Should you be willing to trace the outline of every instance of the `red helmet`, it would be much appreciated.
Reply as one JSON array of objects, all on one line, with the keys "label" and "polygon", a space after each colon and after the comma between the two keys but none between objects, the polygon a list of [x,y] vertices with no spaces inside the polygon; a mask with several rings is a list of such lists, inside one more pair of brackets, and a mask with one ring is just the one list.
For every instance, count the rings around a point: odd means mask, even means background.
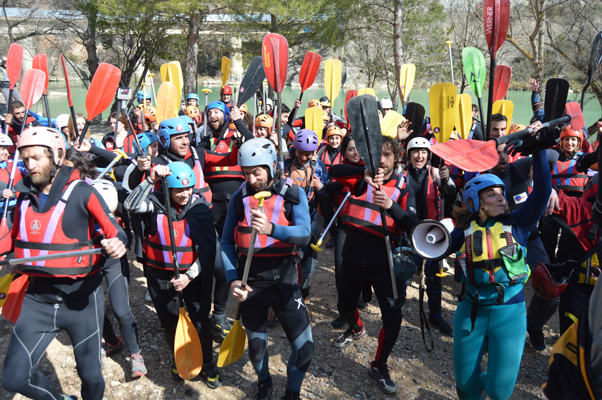
[{"label": "red helmet", "polygon": [[531,283],[535,292],[543,299],[552,299],[558,296],[568,289],[568,284],[564,283],[558,283],[552,276],[544,263],[540,263],[531,271]]},{"label": "red helmet", "polygon": [[220,94],[232,95],[233,93],[233,91],[231,87],[227,85],[226,85],[221,89]]},{"label": "red helmet", "polygon": [[568,124],[561,132],[560,138],[560,142],[562,142],[563,138],[568,137],[575,137],[579,139],[581,144],[582,143],[584,139],[583,134],[580,130],[578,131],[573,130],[572,126]]}]

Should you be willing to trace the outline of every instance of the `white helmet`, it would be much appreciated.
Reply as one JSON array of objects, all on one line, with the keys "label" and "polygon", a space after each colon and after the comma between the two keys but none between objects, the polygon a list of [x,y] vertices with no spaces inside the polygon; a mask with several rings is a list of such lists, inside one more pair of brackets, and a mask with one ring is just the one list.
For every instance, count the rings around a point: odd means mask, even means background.
[{"label": "white helmet", "polygon": [[409,142],[406,149],[408,154],[413,150],[423,149],[427,149],[428,150],[430,146],[430,144],[428,140],[422,137],[416,137]]},{"label": "white helmet", "polygon": [[118,195],[115,187],[110,181],[104,180],[94,180],[90,184],[101,196],[104,200],[111,212],[114,213],[117,208],[118,204]]},{"label": "white helmet", "polygon": [[69,122],[70,115],[68,114],[61,114],[56,117],[55,122],[55,126],[60,132],[63,128],[68,126]]},{"label": "white helmet", "polygon": [[393,107],[393,105],[391,99],[385,98],[383,98],[380,102],[383,109],[392,109]]},{"label": "white helmet", "polygon": [[10,137],[5,134],[0,134],[0,147],[8,147],[13,146],[13,142],[10,138]]}]

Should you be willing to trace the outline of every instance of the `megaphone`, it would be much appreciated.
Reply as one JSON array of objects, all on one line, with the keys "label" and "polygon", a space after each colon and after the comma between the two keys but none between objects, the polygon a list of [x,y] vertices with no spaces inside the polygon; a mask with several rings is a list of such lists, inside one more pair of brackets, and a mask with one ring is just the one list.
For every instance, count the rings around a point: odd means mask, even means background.
[{"label": "megaphone", "polygon": [[449,252],[451,245],[451,233],[455,227],[452,218],[446,218],[440,221],[432,220],[424,220],[417,223],[413,229],[411,235],[412,246],[417,254],[424,259],[437,261],[443,259]]}]

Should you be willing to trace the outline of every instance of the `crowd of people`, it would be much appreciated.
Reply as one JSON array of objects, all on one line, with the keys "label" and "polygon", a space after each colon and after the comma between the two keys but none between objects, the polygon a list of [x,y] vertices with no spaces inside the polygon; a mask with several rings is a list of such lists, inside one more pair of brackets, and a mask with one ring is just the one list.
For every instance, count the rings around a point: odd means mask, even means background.
[{"label": "crowd of people", "polygon": [[[383,137],[378,171],[371,171],[363,162],[350,125],[332,112],[328,97],[310,100],[306,106],[322,108],[322,132],[313,132],[297,114],[302,102],[297,100],[292,109],[268,99],[253,116],[245,104],[239,108],[232,102],[232,88],[226,84],[220,91],[221,99],[202,108],[197,93],[188,94],[178,117],[158,121],[150,93],[138,93],[138,106],[130,112],[110,113],[111,131],[101,139],[77,140],[86,120],[82,114],[57,116],[54,129],[42,126],[31,116],[25,122],[25,105],[15,98],[5,119],[8,131],[0,137],[0,191],[9,211],[8,230],[0,240],[1,254],[19,259],[73,251],[62,259],[23,263],[10,269],[29,278],[29,286],[4,359],[2,387],[30,398],[64,400],[76,398],[59,392],[36,366],[57,332],[66,330],[72,342],[84,399],[103,399],[102,359],[128,348],[133,379],[147,374],[134,317],[128,304],[130,267],[126,249],[130,244],[143,267],[148,291],[146,300],[153,303],[168,347],[173,351],[179,312],[178,291],[201,342],[203,355],[201,377],[210,389],[219,389],[224,379],[217,367],[212,341],[224,341],[232,327],[226,312],[227,301],[237,301],[248,342],[248,356],[257,376],[256,400],[270,399],[273,389],[268,352],[268,327],[280,324],[291,346],[284,399],[299,399],[304,378],[316,349],[312,336],[311,313],[306,303],[320,253],[315,249],[326,226],[330,226],[326,247],[334,250],[338,318],[332,321],[335,348],[344,349],[367,334],[360,313],[375,296],[382,318],[377,350],[366,371],[385,394],[398,391],[387,364],[400,332],[408,276],[399,272],[393,280],[388,249],[407,247],[418,221],[452,218],[455,225],[446,255],[463,287],[452,323],[442,315],[442,264],[412,255],[408,263],[425,276],[429,326],[453,337],[453,361],[458,397],[463,400],[511,398],[527,337],[535,351],[547,348],[543,328],[559,307],[560,333],[569,332],[587,309],[599,275],[598,232],[592,218],[597,191],[597,137],[602,131],[602,118],[591,132],[560,126],[558,144],[525,157],[507,153],[506,145],[497,146],[499,161],[491,170],[470,174],[438,158],[430,149],[436,141],[427,120],[420,126],[400,123],[396,138]],[[529,127],[537,132],[545,120],[536,82],[531,82],[534,119],[515,123],[500,113],[492,115],[489,133],[493,139]],[[118,336],[104,312],[103,276],[122,335]],[[486,129],[478,119],[478,108],[474,106],[470,138],[482,140]],[[536,291],[527,309],[524,286],[531,276]],[[381,119],[394,107],[389,98],[377,103]],[[10,187],[11,156],[19,152],[14,185]],[[592,369],[600,356],[599,347],[591,347]],[[589,305],[590,319],[598,322],[590,336],[599,335],[600,325]],[[88,249],[103,249],[103,253],[81,256],[76,253]],[[175,362],[169,369],[174,380],[182,381]],[[175,249],[180,273],[176,275],[171,249]],[[248,256],[252,254],[247,278],[243,274]],[[284,170],[278,168],[280,156],[285,159]],[[109,166],[118,153],[124,157]],[[449,140],[463,140],[454,132]],[[481,364],[486,350],[489,362]],[[586,139],[595,134],[593,146]]]}]

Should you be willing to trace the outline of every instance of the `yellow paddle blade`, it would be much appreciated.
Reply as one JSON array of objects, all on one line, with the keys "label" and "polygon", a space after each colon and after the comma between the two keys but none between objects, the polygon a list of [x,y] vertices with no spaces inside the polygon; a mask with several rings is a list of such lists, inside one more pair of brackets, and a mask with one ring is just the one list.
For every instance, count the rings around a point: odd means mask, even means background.
[{"label": "yellow paddle blade", "polygon": [[14,278],[15,274],[7,274],[1,278],[0,279],[0,306],[1,308],[6,300],[9,288]]},{"label": "yellow paddle blade", "polygon": [[202,368],[203,358],[202,349],[198,335],[194,326],[187,314],[185,308],[179,307],[179,316],[174,345],[174,355],[177,369],[180,377],[185,380],[191,380],[199,374]]},{"label": "yellow paddle blade", "polygon": [[469,137],[472,126],[472,99],[470,95],[465,93],[456,96],[456,105],[454,108],[456,109],[455,118],[455,126],[458,133],[461,139],[468,139]]},{"label": "yellow paddle blade", "polygon": [[338,96],[340,89],[341,85],[342,69],[342,62],[339,60],[331,59],[324,62],[324,75],[326,96],[329,98],[331,106],[335,107],[334,106],[334,101]]},{"label": "yellow paddle blade", "polygon": [[[181,82],[181,72],[178,68],[179,64],[174,64],[177,63],[173,61],[168,64],[169,74],[169,81],[175,85],[177,93],[176,92],[176,97],[179,101],[181,98],[181,93],[182,87]],[[177,110],[175,116],[173,117],[177,117]]]},{"label": "yellow paddle blade", "polygon": [[183,88],[183,78],[181,65],[179,61],[170,61],[169,65],[170,64],[174,65],[176,69],[175,70],[175,71],[172,70],[173,83],[178,87]]},{"label": "yellow paddle blade", "polygon": [[397,128],[400,124],[406,120],[402,115],[393,110],[389,110],[385,115],[380,124],[381,130],[383,136],[387,136],[396,139],[397,137]]},{"label": "yellow paddle blade", "polygon": [[370,94],[374,96],[376,95],[375,90],[372,88],[362,88],[358,90],[358,96],[365,94]]},{"label": "yellow paddle blade", "polygon": [[323,126],[324,113],[321,107],[312,107],[305,110],[305,128],[314,131],[317,135],[320,142],[322,138]]},{"label": "yellow paddle blade", "polygon": [[157,117],[157,122],[158,124],[162,121],[169,118],[173,118],[177,114],[178,110],[179,99],[177,95],[177,89],[175,85],[170,81],[166,81],[160,85],[157,95],[157,105],[156,109]]},{"label": "yellow paddle blade", "polygon": [[160,69],[160,73],[162,81],[163,82],[165,82],[170,81],[169,76],[169,70],[168,63],[165,63],[161,65]]},{"label": "yellow paddle blade", "polygon": [[512,102],[508,100],[499,100],[493,103],[492,110],[492,114],[498,113],[503,115],[508,119],[507,123],[508,127],[511,126],[512,122],[513,109],[514,107]]},{"label": "yellow paddle blade", "polygon": [[431,126],[438,142],[443,143],[447,142],[453,130],[455,121],[455,112],[454,108],[456,100],[457,88],[451,83],[439,83],[431,86],[429,93],[429,100],[431,116]]},{"label": "yellow paddle blade", "polygon": [[400,87],[403,98],[403,102],[406,102],[413,87],[416,68],[414,64],[402,64],[400,72]]},{"label": "yellow paddle blade", "polygon": [[227,57],[222,57],[221,69],[221,73],[222,87],[225,86],[228,80],[230,75],[231,65],[231,60]]},{"label": "yellow paddle blade", "polygon": [[221,344],[217,364],[219,368],[226,366],[236,361],[242,357],[244,353],[246,337],[246,333],[240,323],[240,317],[237,310],[237,318],[228,334]]}]

